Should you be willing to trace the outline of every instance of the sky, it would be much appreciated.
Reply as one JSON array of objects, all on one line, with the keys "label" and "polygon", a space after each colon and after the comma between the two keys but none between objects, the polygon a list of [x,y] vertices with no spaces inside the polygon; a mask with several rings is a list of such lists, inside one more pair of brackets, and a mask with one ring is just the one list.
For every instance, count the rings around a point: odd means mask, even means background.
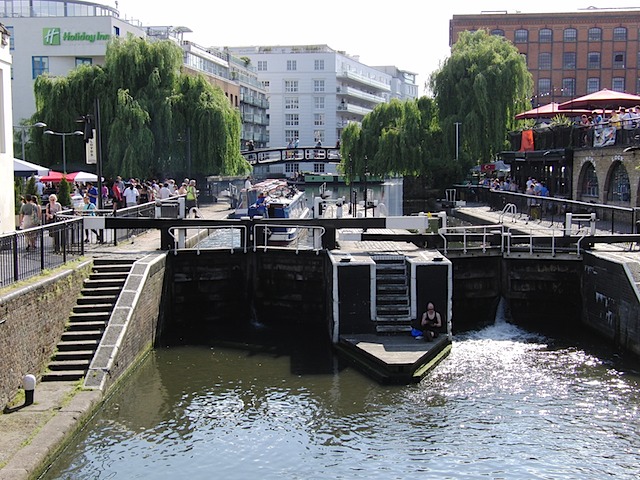
[{"label": "sky", "polygon": [[505,11],[509,13],[570,12],[590,7],[611,8],[629,7],[631,3],[616,5],[590,0],[538,0],[514,7],[514,1],[490,0],[449,0],[442,4],[420,0],[407,0],[399,2],[396,7],[394,1],[376,2],[369,0],[326,0],[319,2],[287,0],[241,0],[237,2],[204,2],[200,0],[134,0],[96,1],[118,7],[122,19],[139,21],[145,26],[186,26],[194,32],[185,34],[184,39],[205,47],[269,45],[300,45],[325,44],[334,49],[360,58],[361,62],[370,66],[391,65],[416,73],[421,95],[425,93],[422,87],[429,77],[449,55],[449,21],[454,14],[478,14],[484,11]]}]

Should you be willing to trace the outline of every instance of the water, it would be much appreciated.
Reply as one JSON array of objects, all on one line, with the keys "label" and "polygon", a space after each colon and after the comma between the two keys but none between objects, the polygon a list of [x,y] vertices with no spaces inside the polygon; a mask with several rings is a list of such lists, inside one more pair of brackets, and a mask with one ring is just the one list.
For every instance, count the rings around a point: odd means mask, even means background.
[{"label": "water", "polygon": [[447,478],[570,479],[636,479],[640,470],[640,375],[620,365],[610,352],[595,353],[517,328],[498,317],[494,326],[455,337],[451,355],[417,386],[380,386],[352,369],[343,369],[331,375],[292,376],[288,358],[216,348],[186,347],[157,350],[122,385],[45,475],[45,479],[172,479],[176,478],[267,479],[379,479]]}]

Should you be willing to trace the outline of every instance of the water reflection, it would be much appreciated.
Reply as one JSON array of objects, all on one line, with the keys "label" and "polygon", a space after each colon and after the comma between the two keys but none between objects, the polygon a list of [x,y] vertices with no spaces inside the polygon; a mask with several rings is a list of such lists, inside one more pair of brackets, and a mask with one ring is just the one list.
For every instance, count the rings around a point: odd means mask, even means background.
[{"label": "water reflection", "polygon": [[331,375],[292,376],[288,358],[215,348],[185,347],[157,350],[107,402],[76,442],[69,447],[45,478],[222,478],[226,479],[337,478],[604,478],[634,478],[640,459],[638,374],[617,367],[612,356],[597,356],[582,348],[557,346],[554,339],[521,330],[499,319],[493,326],[455,338],[452,354],[418,385],[403,387],[379,386],[350,368]]}]

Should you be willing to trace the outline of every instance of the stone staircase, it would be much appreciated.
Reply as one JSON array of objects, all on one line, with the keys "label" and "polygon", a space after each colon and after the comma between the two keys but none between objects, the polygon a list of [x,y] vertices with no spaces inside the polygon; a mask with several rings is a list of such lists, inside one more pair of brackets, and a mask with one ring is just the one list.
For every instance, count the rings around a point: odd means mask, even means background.
[{"label": "stone staircase", "polygon": [[114,307],[133,264],[133,260],[124,260],[112,258],[94,259],[93,272],[89,278],[85,280],[83,289],[71,314],[65,331],[57,345],[56,353],[48,366],[48,371],[43,376],[42,381],[73,381],[78,380],[85,376],[105,330]]},{"label": "stone staircase", "polygon": [[405,333],[411,330],[411,316],[409,282],[409,276],[407,272],[407,265],[405,257],[401,255],[380,255],[372,257],[376,264],[376,329],[378,333]]}]

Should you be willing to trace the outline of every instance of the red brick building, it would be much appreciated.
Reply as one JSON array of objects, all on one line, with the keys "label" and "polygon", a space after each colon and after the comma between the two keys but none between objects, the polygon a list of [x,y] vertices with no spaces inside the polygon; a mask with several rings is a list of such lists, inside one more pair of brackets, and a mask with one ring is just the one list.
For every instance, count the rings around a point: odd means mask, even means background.
[{"label": "red brick building", "polygon": [[450,23],[450,45],[454,45],[461,31],[474,31],[482,29],[492,34],[503,36],[512,42],[525,57],[534,81],[534,105],[540,105],[555,101],[561,102],[606,88],[629,93],[640,94],[640,8],[624,9],[590,9],[567,13],[520,13],[490,12],[473,15],[454,15]]}]

